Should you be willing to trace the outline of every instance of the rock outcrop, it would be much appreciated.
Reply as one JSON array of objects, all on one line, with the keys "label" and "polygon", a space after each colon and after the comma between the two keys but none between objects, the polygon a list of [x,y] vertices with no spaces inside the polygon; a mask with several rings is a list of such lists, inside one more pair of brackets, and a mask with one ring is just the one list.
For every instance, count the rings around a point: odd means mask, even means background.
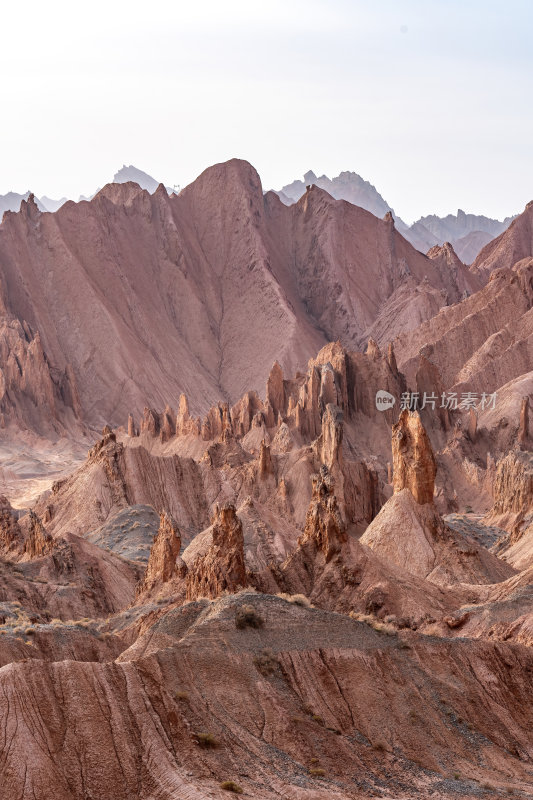
[{"label": "rock outcrop", "polygon": [[419,504],[432,503],[433,499],[436,471],[436,463],[429,438],[423,426],[418,413],[404,409],[401,413],[398,422],[393,426],[392,433],[393,468],[393,478],[394,492],[398,493],[407,488]]},{"label": "rock outcrop", "polygon": [[137,589],[137,596],[147,593],[156,587],[171,580],[176,573],[176,560],[179,554],[181,546],[181,535],[177,524],[170,514],[164,511],[160,516],[160,522],[158,532],[152,546],[145,574]]},{"label": "rock outcrop", "polygon": [[297,542],[301,546],[310,543],[323,553],[327,562],[339,551],[343,543],[347,541],[346,529],[341,516],[334,490],[334,481],[327,468],[323,466],[319,474],[312,477],[312,496],[306,519],[304,532]]},{"label": "rock outcrop", "polygon": [[258,471],[261,478],[265,478],[270,475],[274,475],[274,467],[270,447],[263,438],[260,446]]},{"label": "rock outcrop", "polygon": [[234,592],[248,584],[245,566],[243,529],[234,505],[228,503],[221,506],[216,505],[211,530],[211,543],[206,552],[202,554],[189,566],[186,578],[186,595],[188,601],[201,597],[215,598],[226,592]]}]

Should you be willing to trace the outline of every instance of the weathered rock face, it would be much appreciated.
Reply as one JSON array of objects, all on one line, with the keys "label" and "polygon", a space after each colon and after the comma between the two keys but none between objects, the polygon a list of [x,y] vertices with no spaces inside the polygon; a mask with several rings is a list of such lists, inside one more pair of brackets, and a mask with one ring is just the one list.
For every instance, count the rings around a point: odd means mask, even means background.
[{"label": "weathered rock face", "polygon": [[433,418],[437,417],[440,421],[441,426],[444,431],[448,431],[451,427],[450,411],[445,407],[441,407],[441,397],[444,390],[445,390],[439,370],[432,361],[421,355],[419,361],[415,377],[416,388],[419,394],[419,399],[420,407],[424,402],[424,398],[438,398],[435,400],[427,402],[427,410],[421,412],[427,422],[432,423],[426,415],[431,414]]},{"label": "weathered rock face", "polygon": [[434,488],[436,472],[436,463],[429,439],[417,412],[410,412],[406,409],[401,412],[399,420],[393,427],[392,432],[393,467],[393,478],[394,492],[397,493],[406,488],[410,490],[416,501],[421,504],[433,502]]},{"label": "weathered rock face", "polygon": [[17,517],[6,496],[0,496],[0,547],[3,554],[7,554],[16,552],[20,550],[22,546],[23,535],[19,525]]},{"label": "weathered rock face", "polygon": [[441,586],[448,586],[456,583],[489,584],[505,580],[513,575],[513,569],[479,544],[474,537],[461,533],[446,525],[440,517],[433,503],[419,504],[407,488],[390,498],[367,528],[360,541],[372,549],[375,554],[387,563],[397,565],[403,574],[409,573]]},{"label": "weathered rock face", "polygon": [[28,536],[24,545],[24,551],[30,558],[34,558],[42,556],[51,551],[54,546],[54,541],[45,528],[39,517],[30,509],[29,516],[29,529]]},{"label": "weathered rock face", "polygon": [[393,343],[389,342],[387,350],[387,360],[392,372],[397,375],[398,370],[396,358]]},{"label": "weathered rock face", "polygon": [[189,565],[189,569],[186,577],[186,595],[188,600],[204,597],[213,598],[220,596],[225,591],[233,592],[247,585],[247,580],[244,557],[244,542],[242,524],[236,513],[235,506],[229,503],[220,507],[216,506],[215,512],[212,522],[212,537],[211,544],[205,553],[199,556],[194,563]]},{"label": "weathered rock face", "polygon": [[497,268],[505,267],[511,269],[519,260],[530,257],[533,252],[533,203],[529,202],[522,213],[512,221],[508,228],[496,238],[491,241],[480,251],[471,267],[472,271],[487,275],[491,273]]},{"label": "weathered rock face", "polygon": [[322,417],[322,431],[320,445],[320,454],[321,460],[330,471],[335,466],[342,467],[343,414],[340,408],[332,403],[329,403]]},{"label": "weathered rock face", "polygon": [[72,370],[68,363],[61,372],[52,368],[44,351],[39,332],[35,333],[24,320],[13,319],[6,311],[1,298],[3,288],[0,281],[0,410],[2,427],[11,421],[24,429],[32,430],[46,435],[56,431],[64,432],[68,426],[67,415],[67,408],[71,409],[75,418],[80,412],[77,388]]},{"label": "weathered rock face", "polygon": [[144,577],[137,589],[137,595],[151,591],[154,587],[167,582],[173,577],[176,571],[176,560],[179,554],[181,546],[181,535],[177,524],[170,514],[164,511],[160,515],[160,523],[158,532],[151,549],[148,563]]},{"label": "weathered rock face", "polygon": [[281,367],[277,361],[273,365],[268,377],[266,387],[266,411],[267,425],[270,427],[277,423],[279,413],[283,413],[285,406],[285,402],[283,376],[283,372]]},{"label": "weathered rock face", "polygon": [[520,448],[527,451],[530,447],[529,428],[529,396],[524,396],[521,403],[520,418],[518,436],[518,443]]},{"label": "weathered rock face", "polygon": [[533,510],[533,458],[531,454],[515,451],[510,453],[499,462],[496,471],[493,487],[494,503],[491,514],[495,515],[508,514],[526,514]]},{"label": "weathered rock face", "polygon": [[412,331],[401,333],[394,342],[399,367],[409,380],[413,379],[419,364],[420,356],[425,355],[437,367],[446,391],[488,393],[493,392],[519,376],[529,372],[531,368],[531,309],[533,305],[533,258],[517,264],[514,269],[498,269],[493,272],[487,285],[460,303],[443,308],[438,314]]},{"label": "weathered rock face", "polygon": [[323,467],[319,475],[312,476],[312,496],[306,519],[305,529],[298,541],[299,545],[303,545],[311,541],[324,555],[327,562],[339,551],[342,544],[347,541],[346,529],[338,507],[337,499],[334,493],[334,481],[327,468]]}]

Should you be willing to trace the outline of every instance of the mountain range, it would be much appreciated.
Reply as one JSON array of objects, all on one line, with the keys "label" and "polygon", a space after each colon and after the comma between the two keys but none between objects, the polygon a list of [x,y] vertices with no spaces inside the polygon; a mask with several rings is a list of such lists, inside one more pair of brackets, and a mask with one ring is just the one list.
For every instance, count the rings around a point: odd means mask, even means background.
[{"label": "mountain range", "polygon": [[[394,218],[399,231],[417,249],[424,253],[435,246],[450,242],[461,261],[466,264],[471,264],[481,249],[494,238],[504,231],[515,217],[508,217],[502,221],[488,218],[482,215],[468,214],[459,209],[457,213],[441,217],[431,215],[422,217],[410,226],[398,217],[374,186],[354,172],[342,172],[331,180],[325,175],[318,177],[310,170],[304,176],[304,181],[296,180],[276,192],[284,204],[289,205],[300,200],[308,185],[316,185],[328,192],[335,199],[343,199],[368,211],[379,218],[390,212]],[[152,195],[160,183],[145,172],[132,165],[124,165],[114,175],[112,183],[134,182]],[[18,211],[22,200],[28,200],[29,192],[18,194],[13,192],[0,196],[0,220],[5,210]],[[34,200],[41,211],[55,212],[67,201],[66,197],[56,200],[44,196]],[[179,187],[167,187],[169,194],[179,191]],[[80,196],[79,200],[90,200],[94,195]]]},{"label": "mountain range", "polygon": [[[445,230],[446,240],[421,253],[372,186],[343,172],[342,185],[353,200],[333,197],[337,179],[285,186],[284,195],[265,190],[252,164],[236,158],[210,167],[177,195],[129,166],[87,201],[66,201],[51,214],[30,194],[0,222],[0,715],[3,743],[0,765],[0,798],[158,800],[242,797],[359,800],[372,796],[441,800],[533,795],[531,677],[533,673],[533,202],[506,225],[470,215],[419,221],[431,237]],[[448,238],[464,233],[491,237],[467,267]]]},{"label": "mountain range", "polygon": [[[480,287],[483,279],[466,268],[451,250],[437,249],[428,257],[415,250],[396,229],[391,216],[381,220],[357,206],[339,202],[315,185],[294,205],[286,207],[274,193],[263,193],[258,173],[246,162],[235,160],[210,168],[178,195],[170,196],[161,185],[152,195],[133,182],[108,184],[89,202],[67,202],[54,214],[42,213],[31,195],[18,213],[6,212],[0,230],[1,291],[7,342],[0,365],[8,384],[0,405],[6,421],[19,420],[61,430],[64,406],[88,426],[118,425],[130,411],[139,413],[146,404],[159,406],[185,390],[195,411],[204,411],[220,397],[233,403],[245,390],[262,388],[274,359],[290,372],[303,366],[322,345],[337,338],[348,347],[360,347],[372,335],[381,345]],[[17,350],[21,373],[9,367]],[[42,396],[42,374],[47,374],[46,397]]]}]

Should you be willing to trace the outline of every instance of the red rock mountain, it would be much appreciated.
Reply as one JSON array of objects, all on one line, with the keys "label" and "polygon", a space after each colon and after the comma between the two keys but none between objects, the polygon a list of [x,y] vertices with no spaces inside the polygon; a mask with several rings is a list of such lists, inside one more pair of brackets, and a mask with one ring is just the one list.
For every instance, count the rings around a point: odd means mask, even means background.
[{"label": "red rock mountain", "polygon": [[[162,408],[186,392],[193,411],[203,411],[221,398],[234,401],[247,390],[262,388],[274,359],[291,372],[301,367],[325,342],[339,338],[345,346],[359,345],[387,305],[395,304],[395,313],[381,326],[379,339],[385,342],[400,330],[412,327],[446,303],[454,302],[477,287],[479,281],[460,264],[443,257],[426,258],[402,238],[390,217],[382,220],[315,187],[288,209],[273,192],[263,195],[258,175],[248,163],[235,160],[209,168],[178,196],[169,196],[162,186],[152,195],[131,183],[107,185],[90,202],[66,203],[55,214],[41,213],[32,197],[22,203],[20,213],[7,212],[0,228],[0,290],[1,310],[0,363],[3,391],[0,408],[5,418],[46,433],[71,427],[75,418],[92,427],[122,422],[130,410],[139,413],[145,405]],[[407,287],[418,282],[434,300],[415,306]]]},{"label": "red rock mountain", "polygon": [[[531,678],[533,674],[533,441],[531,437],[533,253],[524,237],[519,263],[470,273],[447,243],[422,256],[398,234],[390,217],[381,220],[314,187],[288,208],[271,192],[264,197],[255,171],[237,160],[210,169],[175,198],[160,188],[152,196],[132,184],[105,187],[91,202],[65,204],[56,214],[41,214],[30,199],[0,225],[0,414],[1,477],[0,510],[0,800],[154,799],[244,797],[355,800],[377,795],[405,799],[531,796],[533,789]],[[109,422],[82,462],[51,484],[64,444],[103,421]],[[449,392],[498,392],[494,407],[440,407],[440,396]],[[9,489],[13,468],[39,498],[16,504]],[[26,452],[38,431],[45,460],[32,476]],[[413,411],[414,397],[435,391],[438,405]]]}]

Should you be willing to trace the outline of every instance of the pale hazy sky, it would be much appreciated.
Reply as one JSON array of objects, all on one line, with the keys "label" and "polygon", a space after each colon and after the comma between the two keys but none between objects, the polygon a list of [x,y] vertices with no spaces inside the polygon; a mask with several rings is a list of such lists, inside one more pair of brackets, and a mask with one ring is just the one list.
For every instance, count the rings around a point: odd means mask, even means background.
[{"label": "pale hazy sky", "polygon": [[533,196],[533,47],[533,1],[520,0],[273,0],[268,2],[207,0],[186,2],[99,0],[83,4],[60,0],[2,3],[0,27],[1,122],[0,192],[32,190],[39,195],[78,197],[107,182],[123,163],[132,163],[170,185],[185,185],[211,164],[233,157],[247,158],[259,171],[265,188],[277,188],[311,169],[331,176],[351,169],[372,182],[406,222],[426,213],[449,213],[458,209],[500,217],[520,211]]}]

